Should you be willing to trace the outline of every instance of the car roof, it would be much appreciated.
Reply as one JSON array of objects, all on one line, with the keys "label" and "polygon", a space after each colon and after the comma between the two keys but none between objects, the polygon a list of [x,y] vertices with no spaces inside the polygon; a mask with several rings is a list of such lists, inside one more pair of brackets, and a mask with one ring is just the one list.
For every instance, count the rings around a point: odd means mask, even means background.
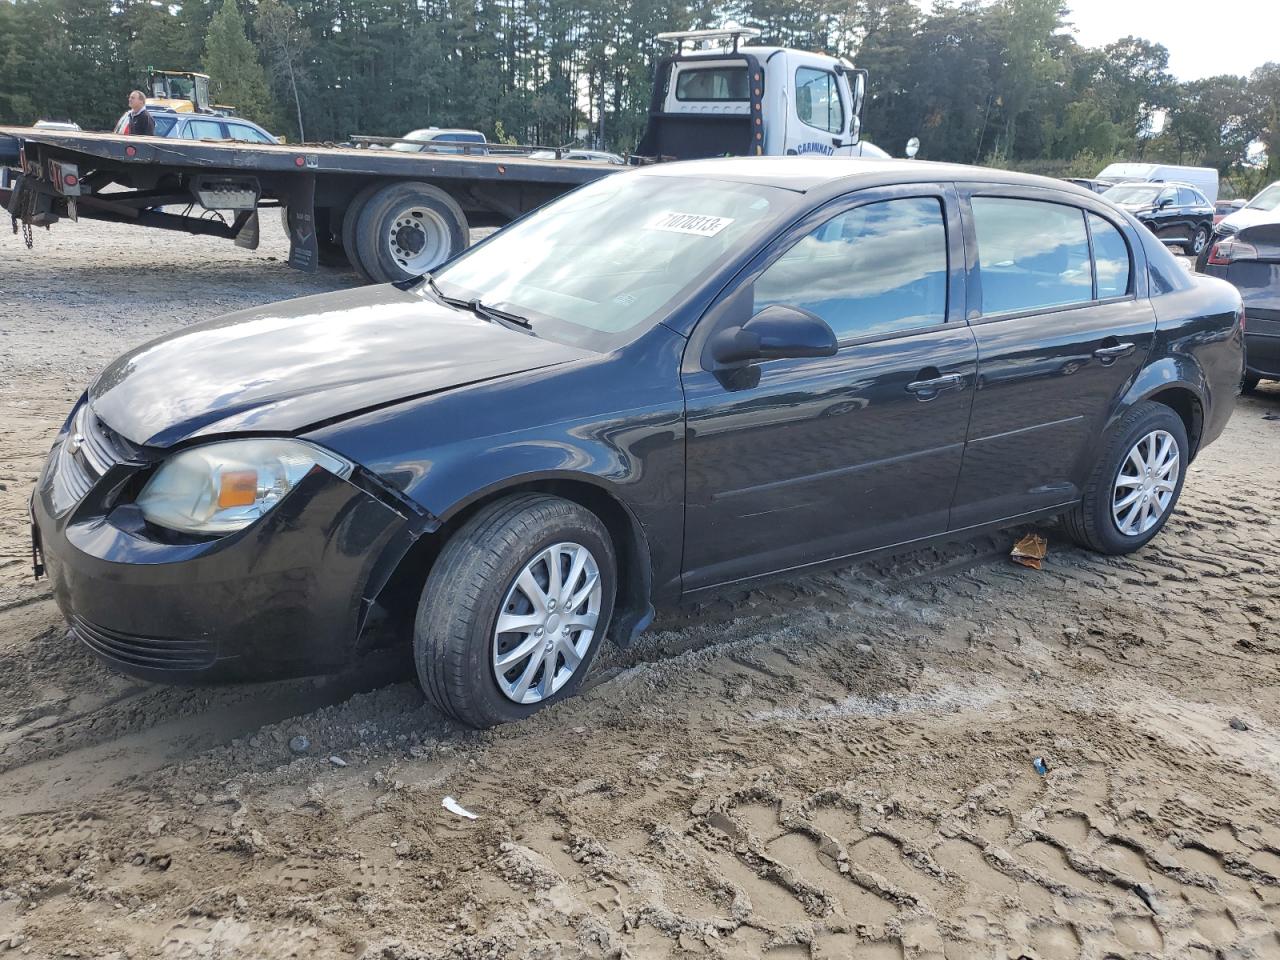
[{"label": "car roof", "polygon": [[771,156],[757,157],[719,158],[642,166],[636,172],[649,176],[695,177],[778,187],[800,193],[837,187],[847,190],[898,182],[976,181],[1045,188],[1091,197],[1097,196],[1083,187],[1054,178],[968,165],[892,158]]}]

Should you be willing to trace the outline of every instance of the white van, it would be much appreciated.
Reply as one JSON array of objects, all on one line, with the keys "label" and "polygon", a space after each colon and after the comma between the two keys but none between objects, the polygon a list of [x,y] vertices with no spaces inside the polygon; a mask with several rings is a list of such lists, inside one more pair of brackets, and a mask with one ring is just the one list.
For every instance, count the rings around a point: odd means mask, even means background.
[{"label": "white van", "polygon": [[1216,203],[1219,185],[1218,169],[1211,168],[1150,163],[1124,162],[1110,164],[1097,175],[1097,179],[1119,182],[1124,181],[1164,182],[1175,181],[1191,185],[1200,190],[1211,203]]}]

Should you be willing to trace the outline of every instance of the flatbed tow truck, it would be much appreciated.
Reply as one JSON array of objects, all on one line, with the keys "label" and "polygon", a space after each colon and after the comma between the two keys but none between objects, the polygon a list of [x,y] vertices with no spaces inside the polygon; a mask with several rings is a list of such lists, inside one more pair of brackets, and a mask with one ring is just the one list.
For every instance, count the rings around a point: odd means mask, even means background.
[{"label": "flatbed tow truck", "polygon": [[[0,200],[30,245],[32,229],[67,219],[103,220],[226,238],[243,247],[257,248],[260,210],[283,210],[291,239],[289,265],[307,271],[348,262],[371,282],[400,281],[421,275],[465,249],[472,227],[501,226],[573,188],[626,167],[565,159],[533,159],[528,154],[545,148],[453,143],[443,146],[384,138],[353,138],[357,146],[267,144],[187,140],[0,126],[0,165],[17,168],[12,187],[0,186]],[[741,44],[759,32],[733,26],[661,35],[678,49],[658,63],[648,122],[635,163],[732,155],[830,154],[887,156],[860,138],[867,75],[839,58],[782,48]]]}]

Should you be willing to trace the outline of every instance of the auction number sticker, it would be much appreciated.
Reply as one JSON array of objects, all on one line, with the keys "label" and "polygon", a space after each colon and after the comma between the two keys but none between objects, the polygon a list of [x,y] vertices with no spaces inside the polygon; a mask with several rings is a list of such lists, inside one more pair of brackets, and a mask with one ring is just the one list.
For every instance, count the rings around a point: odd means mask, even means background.
[{"label": "auction number sticker", "polygon": [[658,214],[646,223],[646,229],[657,230],[706,237],[713,237],[734,222],[734,218],[665,211]]}]

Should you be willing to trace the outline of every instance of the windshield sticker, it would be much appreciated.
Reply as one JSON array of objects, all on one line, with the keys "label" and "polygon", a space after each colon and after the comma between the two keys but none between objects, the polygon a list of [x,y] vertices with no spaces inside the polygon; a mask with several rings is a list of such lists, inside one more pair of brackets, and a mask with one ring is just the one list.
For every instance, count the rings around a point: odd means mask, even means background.
[{"label": "windshield sticker", "polygon": [[734,222],[733,218],[665,211],[655,216],[645,225],[646,229],[678,233],[706,237],[713,237]]}]

